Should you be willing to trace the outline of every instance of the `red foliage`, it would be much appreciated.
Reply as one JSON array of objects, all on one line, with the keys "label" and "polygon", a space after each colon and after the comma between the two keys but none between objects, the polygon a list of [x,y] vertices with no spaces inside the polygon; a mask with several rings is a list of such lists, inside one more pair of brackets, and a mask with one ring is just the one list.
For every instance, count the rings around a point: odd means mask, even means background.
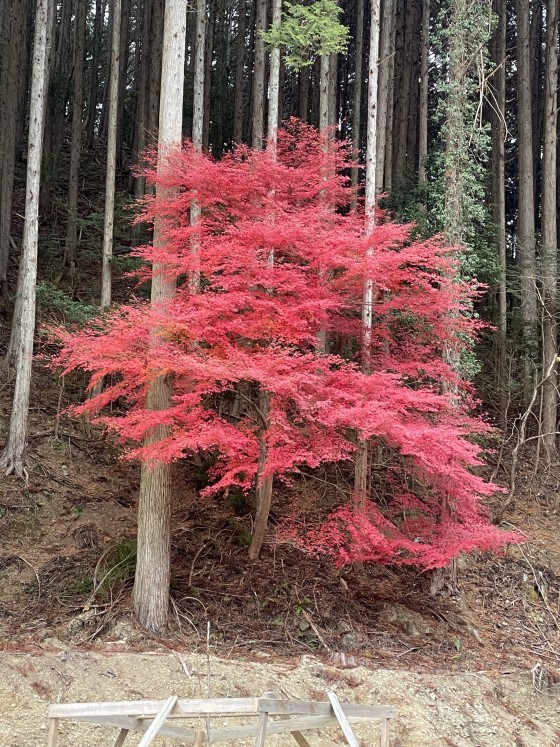
[{"label": "red foliage", "polygon": [[[267,391],[270,404],[269,426],[266,431],[267,459],[264,475],[295,473],[301,465],[312,466],[352,458],[356,437],[378,439],[399,452],[423,486],[422,496],[400,495],[384,515],[372,500],[360,501],[360,509],[342,507],[312,536],[313,546],[334,552],[341,562],[364,559],[438,566],[465,549],[495,547],[512,538],[491,527],[478,502],[494,490],[469,469],[479,463],[478,449],[468,437],[487,428],[442,392],[442,381],[461,383],[442,357],[443,347],[457,348],[460,339],[474,332],[474,322],[463,312],[471,290],[455,277],[455,261],[438,240],[415,242],[409,239],[410,227],[382,221],[366,239],[363,216],[347,212],[351,192],[342,170],[349,164],[342,145],[326,145],[313,129],[294,121],[279,136],[277,157],[240,147],[219,162],[195,153],[189,145],[173,157],[167,171],[149,176],[169,197],[147,199],[143,219],[150,221],[157,215],[167,222],[166,245],[141,247],[136,253],[146,262],[141,278],[149,280],[151,263],[161,264],[178,285],[174,300],[157,305],[135,302],[112,311],[102,325],[79,331],[56,330],[63,347],[56,361],[66,373],[79,368],[92,373],[91,386],[102,377],[109,377],[105,390],[76,408],[110,427],[127,446],[127,456],[148,462],[178,460],[191,452],[214,456],[210,494],[234,484],[249,490],[256,479],[261,425],[255,405],[231,409],[234,393],[254,403],[257,391]],[[377,289],[371,351],[372,375],[359,372],[360,310],[365,278],[372,278]],[[144,398],[151,381],[162,375],[173,376],[173,407],[163,411],[147,410]],[[149,446],[142,443],[154,426],[168,424],[170,436]],[[201,291],[192,294],[185,279],[194,271],[202,273]],[[318,334],[327,329],[333,353],[318,353]],[[190,205],[195,197],[203,213],[195,228],[189,222]],[[107,414],[103,408],[118,399],[122,407]],[[150,345],[150,330],[160,332]]]}]

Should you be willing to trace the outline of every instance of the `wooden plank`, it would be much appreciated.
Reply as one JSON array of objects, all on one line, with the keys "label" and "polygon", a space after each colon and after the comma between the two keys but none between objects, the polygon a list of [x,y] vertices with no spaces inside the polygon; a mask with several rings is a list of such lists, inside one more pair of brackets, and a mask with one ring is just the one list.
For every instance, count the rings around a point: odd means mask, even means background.
[{"label": "wooden plank", "polygon": [[[331,714],[326,716],[306,716],[298,718],[287,719],[283,721],[275,721],[269,720],[267,726],[267,734],[272,735],[288,734],[294,731],[300,731],[313,730],[337,726],[338,722],[331,709]],[[257,723],[229,727],[219,728],[211,731],[211,742],[244,739],[255,737],[257,729]],[[351,723],[366,723],[371,721],[371,719],[360,717],[352,717],[349,719]]]},{"label": "wooden plank", "polygon": [[203,731],[197,731],[195,737],[194,743],[194,747],[203,747],[205,735]]},{"label": "wooden plank", "polygon": [[[260,698],[258,702],[258,710],[268,712],[271,716],[284,714],[303,715],[329,715],[332,711],[330,702],[303,701]],[[341,703],[341,707],[347,717],[352,716],[362,716],[371,720],[375,720],[394,717],[395,713],[394,709],[390,706],[366,705],[359,704]]]},{"label": "wooden plank", "polygon": [[255,747],[265,747],[265,743],[267,730],[268,713],[264,712],[261,712],[258,719],[256,735],[255,742]]},{"label": "wooden plank", "polygon": [[381,740],[380,747],[390,747],[389,736],[389,726],[390,722],[389,719],[384,719],[381,724]]},{"label": "wooden plank", "polygon": [[59,719],[50,717],[49,722],[49,726],[47,743],[47,747],[56,747],[58,740],[58,731]]},{"label": "wooden plank", "polygon": [[[300,747],[310,747],[309,743],[300,731],[290,731],[291,735],[299,746]],[[272,698],[279,699],[276,693],[272,691],[263,693],[263,698]],[[291,721],[289,716],[284,714],[277,717],[280,719],[286,721],[286,720]]]},{"label": "wooden plank", "polygon": [[360,747],[353,732],[350,724],[347,718],[335,693],[333,692],[328,692],[327,695],[331,704],[332,708],[339,723],[346,739],[350,747]]},{"label": "wooden plank", "polygon": [[161,729],[164,725],[168,715],[175,705],[178,699],[178,696],[171,696],[168,699],[162,709],[152,721],[138,745],[138,747],[148,747],[160,732]]},{"label": "wooden plank", "polygon": [[[125,728],[132,732],[145,733],[150,726],[150,721],[123,716],[106,716],[100,717],[91,716],[87,717],[81,717],[79,721],[122,729]],[[178,739],[185,741],[192,742],[197,734],[194,730],[182,727],[174,727],[166,723],[160,730],[160,735]]]},{"label": "wooden plank", "polygon": [[[105,715],[109,716],[154,717],[161,711],[166,701],[120,701],[108,702],[51,704],[48,714],[50,718],[79,718],[83,716]],[[178,700],[169,717],[216,715],[238,715],[258,714],[258,698],[217,698],[215,699],[190,699]]]},{"label": "wooden plank", "polygon": [[127,736],[130,730],[123,728],[120,731],[114,744],[114,747],[122,747]]}]

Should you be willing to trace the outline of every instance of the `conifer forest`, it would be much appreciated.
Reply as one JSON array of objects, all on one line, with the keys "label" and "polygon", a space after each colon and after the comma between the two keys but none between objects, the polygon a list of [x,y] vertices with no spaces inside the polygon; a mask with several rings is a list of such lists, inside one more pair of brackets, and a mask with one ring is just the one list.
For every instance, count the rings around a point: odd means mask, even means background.
[{"label": "conifer forest", "polygon": [[[212,637],[226,648],[248,638],[292,651],[318,650],[345,664],[388,655],[361,641],[361,628],[411,634],[410,614],[424,643],[407,647],[416,664],[440,659],[464,669],[509,653],[508,666],[526,668],[538,693],[560,681],[560,517],[558,218],[560,205],[558,132],[559,30],[556,0],[0,0],[0,538],[0,641],[4,647],[38,642],[42,628],[58,638],[80,619],[79,643],[104,641],[117,620],[129,619],[140,641]],[[425,617],[442,626],[437,645]]]}]

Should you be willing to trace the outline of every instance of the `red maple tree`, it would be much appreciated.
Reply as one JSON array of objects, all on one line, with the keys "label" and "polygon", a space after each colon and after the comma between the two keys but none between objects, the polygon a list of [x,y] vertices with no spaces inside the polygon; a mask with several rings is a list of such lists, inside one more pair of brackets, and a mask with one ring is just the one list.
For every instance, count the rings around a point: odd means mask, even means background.
[{"label": "red maple tree", "polygon": [[[79,368],[92,373],[90,387],[105,377],[106,389],[74,409],[109,427],[125,445],[126,456],[147,462],[178,460],[191,453],[214,457],[207,495],[235,485],[247,490],[254,488],[263,438],[268,459],[260,476],[295,474],[300,467],[352,459],[357,437],[381,442],[402,455],[402,468],[414,476],[418,490],[395,491],[384,510],[369,496],[350,501],[307,537],[314,549],[333,553],[340,563],[359,560],[441,566],[461,551],[498,546],[513,538],[490,525],[479,500],[495,490],[470,469],[479,464],[479,450],[471,437],[488,429],[468,412],[468,398],[445,395],[444,381],[465,388],[442,357],[443,348],[456,349],[475,331],[475,321],[463,312],[473,289],[456,278],[456,262],[439,240],[411,241],[409,227],[381,220],[372,233],[366,237],[363,215],[348,211],[352,191],[343,173],[349,162],[344,145],[327,143],[312,128],[294,121],[279,136],[276,155],[240,147],[217,162],[188,146],[171,158],[166,172],[149,176],[166,189],[167,200],[146,199],[143,220],[152,221],[156,213],[167,222],[166,245],[142,247],[135,253],[146,262],[140,278],[149,280],[155,262],[178,283],[174,300],[156,306],[135,300],[112,311],[101,323],[79,331],[56,330],[62,348],[54,363],[68,373]],[[361,308],[362,288],[369,277],[377,290],[371,344],[371,376],[360,372]],[[173,377],[173,406],[160,412],[146,409],[146,394],[151,381],[162,375]],[[144,446],[145,436],[160,423],[170,426],[167,438]],[[258,408],[258,392],[267,392],[269,412],[265,420]],[[195,198],[201,209],[201,219],[191,227],[190,206]],[[318,340],[321,330],[328,332],[329,353],[320,353]],[[200,272],[201,282],[195,293],[187,278]],[[150,330],[158,329],[157,344],[150,344]],[[121,406],[108,413],[105,406],[117,400]]]}]

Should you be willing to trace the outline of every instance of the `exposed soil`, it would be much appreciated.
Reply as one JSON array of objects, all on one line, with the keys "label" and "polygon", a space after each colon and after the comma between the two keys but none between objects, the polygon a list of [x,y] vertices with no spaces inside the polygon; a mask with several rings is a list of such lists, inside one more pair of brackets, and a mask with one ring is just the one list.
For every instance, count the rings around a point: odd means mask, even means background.
[{"label": "exposed soil", "polygon": [[[391,726],[391,744],[395,747],[425,747],[439,745],[455,747],[550,747],[560,744],[560,737],[556,687],[545,693],[536,692],[527,676],[513,673],[427,674],[361,667],[346,672],[314,657],[272,659],[261,654],[239,660],[211,657],[210,662],[210,696],[252,696],[271,689],[286,698],[326,700],[326,691],[333,690],[342,701],[391,704],[397,709],[397,716]],[[141,653],[112,653],[64,649],[25,655],[4,654],[0,660],[0,727],[3,747],[38,747],[45,744],[47,703],[59,700],[66,702],[150,698],[163,699],[171,694],[187,697],[208,697],[207,661],[205,654]],[[70,721],[61,722],[60,747],[95,747],[112,744],[116,731]],[[318,747],[345,744],[344,737],[336,728],[309,734],[310,745]],[[379,739],[376,724],[355,726],[355,732],[362,745],[377,745]],[[287,737],[270,737],[270,746],[294,743]],[[155,745],[170,744],[172,740],[160,738]],[[236,744],[249,746],[248,740]]]},{"label": "exposed soil", "polygon": [[[148,638],[131,624],[129,614],[137,488],[137,468],[119,460],[117,449],[100,433],[56,413],[81,395],[82,381],[68,381],[62,391],[55,376],[39,368],[34,381],[28,485],[13,478],[0,479],[0,572],[0,730],[6,747],[44,744],[48,702],[205,695],[205,645],[208,621],[210,625],[212,695],[257,695],[273,686],[289,696],[324,699],[329,688],[352,702],[386,702],[399,711],[392,731],[394,747],[431,745],[560,746],[559,684],[560,678],[560,544],[555,507],[558,477],[552,470],[538,483],[531,481],[531,464],[520,471],[521,494],[506,517],[508,524],[526,532],[529,540],[500,556],[476,555],[459,561],[459,593],[432,597],[428,575],[409,569],[358,567],[339,570],[270,535],[259,564],[248,563],[247,544],[251,528],[251,508],[236,496],[203,502],[196,494],[201,479],[196,465],[182,464],[176,470],[173,533],[172,625],[167,639]],[[316,497],[334,502],[344,476],[316,472],[292,488],[278,487],[273,525],[291,505],[311,506]],[[102,730],[68,724],[61,745],[102,745]],[[7,383],[0,392],[0,438],[8,420],[11,388]],[[338,744],[341,735],[314,737],[312,744]],[[184,651],[190,678],[171,649]],[[362,733],[363,745],[377,743],[372,733]]]}]

